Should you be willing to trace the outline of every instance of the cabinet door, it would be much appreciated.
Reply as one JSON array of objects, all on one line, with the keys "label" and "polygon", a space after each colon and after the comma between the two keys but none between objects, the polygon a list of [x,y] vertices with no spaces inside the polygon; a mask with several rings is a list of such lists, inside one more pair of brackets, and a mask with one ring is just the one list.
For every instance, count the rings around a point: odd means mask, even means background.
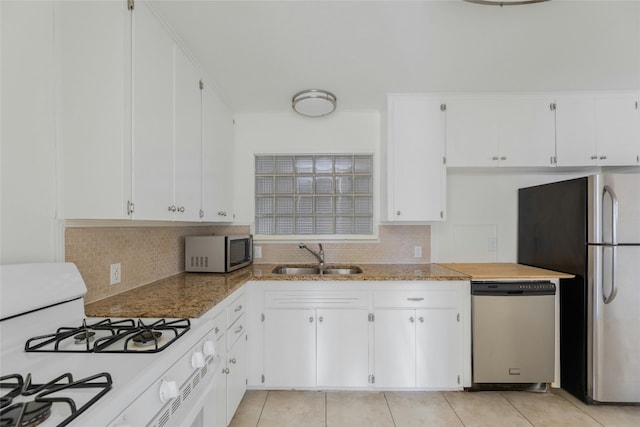
[{"label": "cabinet door", "polygon": [[233,157],[233,119],[232,114],[212,88],[205,83],[203,94],[203,155],[203,163],[202,167],[203,175],[203,194],[202,199],[203,221],[233,221],[233,188],[231,184]]},{"label": "cabinet door", "polygon": [[415,387],[415,357],[416,351],[415,328],[415,310],[380,309],[375,311],[374,334],[375,386],[380,388],[391,387]]},{"label": "cabinet door", "polygon": [[640,144],[638,122],[638,93],[621,93],[619,94],[600,94],[596,96],[595,106],[596,118],[596,136],[599,166],[617,166],[636,165],[640,164]]},{"label": "cabinet door", "polygon": [[267,310],[265,314],[264,329],[265,384],[281,387],[314,387],[316,383],[316,332],[315,309],[299,309],[297,310]]},{"label": "cabinet door", "polygon": [[417,321],[416,326],[416,386],[428,388],[461,388],[461,353],[459,348],[460,330],[456,310],[416,310]]},{"label": "cabinet door", "polygon": [[174,202],[177,209],[175,219],[185,221],[198,221],[200,217],[202,175],[201,106],[200,72],[183,51],[176,44],[175,49],[175,128],[174,151],[175,160],[174,181]]},{"label": "cabinet door", "polygon": [[[204,409],[206,411],[205,418],[207,421],[212,420],[212,427],[225,427],[228,425],[227,420],[227,384],[226,361],[226,354],[224,353],[220,355],[221,357],[221,362],[216,365],[213,378],[212,380],[214,384],[212,393]],[[221,344],[219,348],[223,348],[225,347]]]},{"label": "cabinet door", "polygon": [[555,155],[555,114],[552,106],[554,98],[534,96],[504,96],[500,101],[498,136],[498,154],[500,166],[523,167],[550,166],[554,165],[553,159]]},{"label": "cabinet door", "polygon": [[556,153],[558,166],[592,166],[597,164],[596,131],[596,110],[594,97],[589,95],[564,95],[556,98]]},{"label": "cabinet door", "polygon": [[438,98],[426,96],[398,96],[389,96],[389,163],[388,174],[389,206],[388,219],[395,221],[432,221],[444,219],[446,170],[444,165],[445,115],[441,108],[441,103]]},{"label": "cabinet door", "polygon": [[173,203],[173,78],[174,40],[144,2],[137,2],[133,15],[133,192],[135,206],[134,219],[172,219],[173,213],[168,209]]},{"label": "cabinet door", "polygon": [[58,92],[56,117],[60,158],[63,166],[60,170],[61,182],[61,217],[81,219],[127,219],[127,200],[131,199],[130,76],[130,39],[131,15],[124,2],[57,2],[53,2],[55,22],[56,82]]},{"label": "cabinet door", "polygon": [[240,338],[234,345],[231,350],[227,353],[227,365],[228,373],[227,377],[226,422],[228,426],[245,393],[246,389],[247,368],[246,363],[246,339]]},{"label": "cabinet door", "polygon": [[447,166],[481,167],[498,165],[498,142],[499,103],[496,97],[458,97],[447,100],[446,136]]},{"label": "cabinet door", "polygon": [[356,310],[324,309],[317,312],[317,385],[335,387],[367,387],[369,371],[368,363],[369,347],[368,349],[369,331],[368,310]]}]

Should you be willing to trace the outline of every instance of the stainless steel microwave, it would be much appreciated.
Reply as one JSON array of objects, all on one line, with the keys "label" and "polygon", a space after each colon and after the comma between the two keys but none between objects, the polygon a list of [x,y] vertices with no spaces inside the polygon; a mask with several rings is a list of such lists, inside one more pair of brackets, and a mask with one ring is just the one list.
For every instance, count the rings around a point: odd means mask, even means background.
[{"label": "stainless steel microwave", "polygon": [[251,264],[253,259],[253,244],[252,235],[209,235],[205,236],[187,236],[185,239],[185,269],[189,272],[229,272]]}]

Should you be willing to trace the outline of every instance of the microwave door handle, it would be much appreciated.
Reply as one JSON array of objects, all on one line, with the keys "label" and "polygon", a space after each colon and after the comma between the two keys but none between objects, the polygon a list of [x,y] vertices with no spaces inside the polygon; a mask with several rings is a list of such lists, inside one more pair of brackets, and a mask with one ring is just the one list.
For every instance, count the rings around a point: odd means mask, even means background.
[{"label": "microwave door handle", "polygon": [[[609,196],[611,200],[611,243],[603,248],[602,255],[604,258],[604,248],[611,247],[611,291],[609,295],[606,295],[604,287],[605,283],[604,277],[605,271],[603,258],[602,279],[602,294],[604,303],[607,304],[611,303],[614,299],[617,293],[616,275],[617,259],[617,234],[618,212],[618,199],[616,193],[609,185],[605,185],[603,189],[602,200],[602,209],[604,210],[605,203],[604,202],[605,197]],[[602,226],[604,232],[604,215],[601,215],[603,223]]]}]

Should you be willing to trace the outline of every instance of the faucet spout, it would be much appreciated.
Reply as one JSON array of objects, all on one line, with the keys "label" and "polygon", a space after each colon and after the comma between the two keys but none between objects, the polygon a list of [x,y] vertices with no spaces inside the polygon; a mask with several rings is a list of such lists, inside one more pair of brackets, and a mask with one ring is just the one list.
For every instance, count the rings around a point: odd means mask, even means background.
[{"label": "faucet spout", "polygon": [[313,250],[308,247],[302,242],[299,243],[299,248],[301,249],[305,249],[315,256],[317,259],[321,268],[324,266],[324,252],[322,244],[319,244],[319,252],[317,252]]}]

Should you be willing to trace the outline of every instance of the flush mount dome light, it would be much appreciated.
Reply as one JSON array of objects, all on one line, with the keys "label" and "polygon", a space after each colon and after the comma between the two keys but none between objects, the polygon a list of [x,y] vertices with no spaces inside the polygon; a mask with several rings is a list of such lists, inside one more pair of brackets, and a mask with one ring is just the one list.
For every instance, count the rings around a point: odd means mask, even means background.
[{"label": "flush mount dome light", "polygon": [[464,1],[472,3],[487,5],[501,6],[516,5],[522,5],[538,3],[545,2],[551,0],[464,0]]},{"label": "flush mount dome light", "polygon": [[335,95],[325,90],[314,89],[310,89],[295,94],[292,99],[292,106],[293,110],[300,114],[311,117],[318,117],[327,115],[335,110],[337,99]]}]

